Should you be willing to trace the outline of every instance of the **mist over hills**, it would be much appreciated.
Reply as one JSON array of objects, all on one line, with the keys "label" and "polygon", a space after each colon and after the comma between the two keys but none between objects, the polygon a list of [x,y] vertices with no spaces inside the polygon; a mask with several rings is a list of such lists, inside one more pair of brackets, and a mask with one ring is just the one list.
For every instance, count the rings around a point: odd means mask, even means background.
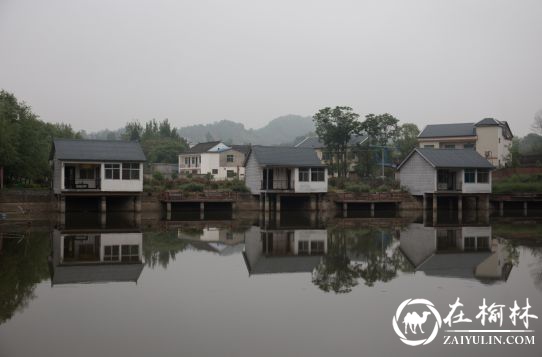
[{"label": "mist over hills", "polygon": [[285,115],[272,120],[264,127],[257,129],[247,129],[243,124],[228,120],[223,120],[209,124],[202,124],[183,127],[179,129],[179,134],[190,142],[195,143],[208,141],[219,140],[229,144],[246,144],[273,145],[290,144],[297,138],[314,131],[314,124],[311,117],[305,117],[297,115]]}]

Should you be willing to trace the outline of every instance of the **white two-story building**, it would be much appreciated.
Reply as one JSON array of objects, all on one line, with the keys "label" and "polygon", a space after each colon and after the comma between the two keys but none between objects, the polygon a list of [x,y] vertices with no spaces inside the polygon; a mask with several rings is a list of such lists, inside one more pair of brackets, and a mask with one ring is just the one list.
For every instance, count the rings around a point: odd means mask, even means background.
[{"label": "white two-story building", "polygon": [[[140,195],[143,190],[143,164],[146,159],[139,142],[104,140],[90,140],[54,139],[50,158],[52,163],[53,173],[52,187],[54,194],[60,198],[60,210],[65,211],[65,198],[90,197],[102,197],[101,211],[105,211],[107,197],[125,197],[133,200],[135,210],[140,210]],[[131,205],[122,205],[126,208]]]},{"label": "white two-story building", "polygon": [[317,202],[321,199],[322,194],[328,191],[328,174],[326,165],[322,163],[312,148],[285,147],[279,146],[253,146],[247,162],[245,174],[245,183],[253,195],[259,195],[261,204],[268,210],[270,202],[275,204],[275,210],[281,210],[281,198],[286,197],[294,198],[296,197],[310,199],[310,209],[316,209]]}]

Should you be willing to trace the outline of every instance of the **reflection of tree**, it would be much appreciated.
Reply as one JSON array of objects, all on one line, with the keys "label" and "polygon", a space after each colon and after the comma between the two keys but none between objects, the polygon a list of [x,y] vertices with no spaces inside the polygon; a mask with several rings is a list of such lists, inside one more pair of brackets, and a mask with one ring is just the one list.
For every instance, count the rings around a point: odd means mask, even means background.
[{"label": "reflection of tree", "polygon": [[338,293],[346,293],[351,291],[353,287],[357,285],[360,278],[364,280],[367,286],[373,286],[377,281],[387,282],[394,278],[398,271],[410,271],[412,268],[400,250],[389,232],[372,229],[347,230],[339,229],[330,230],[328,238],[328,252],[323,258],[321,263],[313,273],[313,283],[326,292],[331,291]]},{"label": "reflection of tree", "polygon": [[535,286],[539,289],[542,290],[542,247],[538,246],[534,246],[536,247],[530,247],[530,251],[533,256],[535,263],[531,264],[532,269],[530,273],[534,281]]},{"label": "reflection of tree", "polygon": [[50,252],[50,241],[45,233],[36,233],[32,236],[21,239],[4,239],[2,251],[0,254],[0,324],[8,320],[13,316],[15,312],[24,309],[34,297],[34,291],[35,285],[50,277],[47,262],[47,258]]},{"label": "reflection of tree", "polygon": [[144,255],[146,265],[152,268],[159,265],[165,268],[169,265],[170,261],[175,260],[176,254],[184,250],[187,246],[187,242],[177,238],[175,232],[171,231],[166,231],[164,232],[145,232],[143,236],[143,257]]}]

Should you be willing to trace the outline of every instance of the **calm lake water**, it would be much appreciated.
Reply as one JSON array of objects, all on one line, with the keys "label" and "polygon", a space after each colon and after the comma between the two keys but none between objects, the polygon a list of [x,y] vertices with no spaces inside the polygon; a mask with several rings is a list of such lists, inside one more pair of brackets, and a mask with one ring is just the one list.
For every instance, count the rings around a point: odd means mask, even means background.
[{"label": "calm lake water", "polygon": [[[523,321],[514,326],[508,318],[515,299],[522,308],[528,298],[532,314],[542,317],[542,228],[535,212],[529,217],[482,217],[472,213],[464,215],[460,223],[455,212],[440,212],[436,223],[428,216],[403,218],[392,212],[377,212],[378,218],[367,218],[365,212],[353,212],[350,217],[328,219],[302,212],[286,212],[266,220],[261,217],[216,212],[200,221],[199,214],[174,214],[171,222],[135,215],[69,215],[62,221],[0,222],[0,356],[361,356],[455,356],[459,354],[486,356],[541,356],[542,319],[530,318],[529,326],[536,345],[443,345],[445,329],[523,329]],[[392,322],[400,303],[409,298],[423,298],[431,301],[443,320],[458,297],[464,306],[460,308],[472,323],[443,324],[434,341],[424,346],[406,346],[395,333]],[[484,327],[476,317],[485,298],[488,305],[495,303],[505,305],[502,325],[486,322]],[[431,315],[417,337],[427,338],[436,320]]]}]

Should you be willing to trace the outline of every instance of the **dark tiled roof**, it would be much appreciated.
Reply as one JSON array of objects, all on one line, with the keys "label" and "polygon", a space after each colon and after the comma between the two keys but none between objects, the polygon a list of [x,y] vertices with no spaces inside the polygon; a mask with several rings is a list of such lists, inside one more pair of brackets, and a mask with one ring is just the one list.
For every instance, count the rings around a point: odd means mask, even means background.
[{"label": "dark tiled roof", "polygon": [[115,282],[137,282],[144,267],[144,265],[140,263],[136,263],[134,264],[95,264],[73,265],[61,265],[55,266],[53,270],[52,285],[63,284],[92,283]]},{"label": "dark tiled roof", "polygon": [[[413,152],[416,151],[433,166],[439,168],[439,167],[446,168],[485,168],[492,169],[494,168],[489,161],[480,155],[477,151],[470,149],[445,149],[423,148],[416,148]],[[411,153],[400,166],[409,159],[412,154]]]},{"label": "dark tiled roof", "polygon": [[204,153],[206,152],[215,146],[221,143],[220,141],[211,141],[213,142],[209,142],[199,143],[185,151],[184,153],[193,154],[200,153]]},{"label": "dark tiled roof", "polygon": [[136,161],[141,162],[146,160],[144,153],[139,142],[131,141],[107,140],[86,140],[64,139],[55,139],[53,142],[54,158],[61,160],[101,161]]},{"label": "dark tiled roof", "polygon": [[493,118],[485,118],[475,124],[476,126],[485,125],[501,125],[501,123],[495,119]]},{"label": "dark tiled roof", "polygon": [[[307,137],[295,145],[295,147],[310,148],[316,149],[317,148],[321,148],[325,147],[324,143],[317,137]],[[356,144],[364,142],[367,138],[367,136],[363,135],[353,135],[349,141],[349,145],[352,146],[356,145]]]},{"label": "dark tiled roof", "polygon": [[[254,264],[254,266],[247,265],[250,275],[265,274],[288,273],[312,272],[319,264],[321,260],[321,256],[300,256],[278,257],[269,257],[261,256]],[[249,262],[248,261],[245,257],[245,262]]]},{"label": "dark tiled roof", "polygon": [[231,145],[230,147],[235,150],[243,153],[246,155],[250,153],[251,149],[251,145]]},{"label": "dark tiled roof", "polygon": [[417,136],[420,138],[445,137],[454,137],[475,136],[476,134],[475,127],[474,123],[460,123],[456,124],[441,124],[427,125],[422,132]]},{"label": "dark tiled roof", "polygon": [[289,147],[275,146],[253,146],[252,149],[251,155],[254,155],[260,166],[279,166],[294,167],[325,166],[321,162],[312,148]]}]

